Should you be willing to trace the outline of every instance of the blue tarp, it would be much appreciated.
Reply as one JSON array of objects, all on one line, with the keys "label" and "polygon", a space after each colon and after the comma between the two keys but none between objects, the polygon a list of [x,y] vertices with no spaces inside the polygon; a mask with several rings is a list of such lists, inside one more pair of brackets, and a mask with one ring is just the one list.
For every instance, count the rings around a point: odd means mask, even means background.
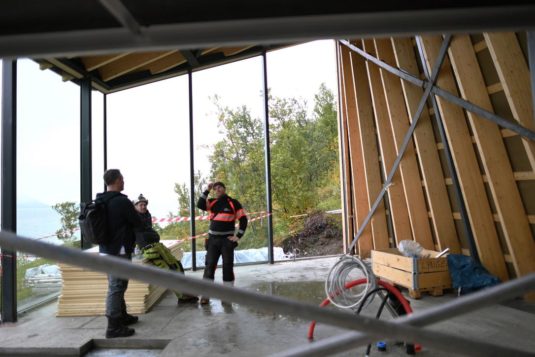
[{"label": "blue tarp", "polygon": [[492,275],[480,264],[470,257],[458,254],[449,254],[447,258],[449,271],[452,281],[453,288],[459,289],[460,293],[464,294],[484,288],[499,284],[500,280],[496,277]]}]

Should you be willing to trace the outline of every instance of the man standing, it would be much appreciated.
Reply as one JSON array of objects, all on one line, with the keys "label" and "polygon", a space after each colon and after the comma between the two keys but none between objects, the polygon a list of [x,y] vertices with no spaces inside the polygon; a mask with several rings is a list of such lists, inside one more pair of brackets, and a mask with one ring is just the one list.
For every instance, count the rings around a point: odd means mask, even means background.
[{"label": "man standing", "polygon": [[[226,186],[221,182],[210,183],[199,199],[197,205],[199,209],[209,212],[210,225],[209,228],[209,236],[205,245],[207,250],[205,266],[203,278],[213,280],[219,257],[222,256],[223,264],[223,283],[229,285],[233,285],[235,279],[233,270],[234,260],[234,249],[238,246],[238,241],[244,234],[247,226],[248,220],[241,203],[237,200],[230,197],[226,194]],[[200,303],[205,305],[209,302],[208,298],[202,297]],[[213,189],[215,193],[215,198],[208,198],[209,193]],[[239,228],[236,233],[235,224],[235,220],[239,220]]]},{"label": "man standing", "polygon": [[[99,252],[106,254],[111,255],[130,260],[135,246],[135,230],[143,228],[143,224],[132,203],[127,196],[121,193],[124,189],[124,180],[121,172],[117,169],[109,169],[104,174],[104,180],[107,187],[107,192],[97,194],[97,200],[104,202],[106,206],[108,233],[110,238],[107,243],[99,245]],[[138,317],[127,313],[124,296],[128,286],[128,280],[116,277],[109,273],[108,278],[108,290],[106,302],[106,315],[108,319],[108,326],[106,332],[106,338],[125,337],[133,335],[135,330],[126,326],[138,322]]]}]

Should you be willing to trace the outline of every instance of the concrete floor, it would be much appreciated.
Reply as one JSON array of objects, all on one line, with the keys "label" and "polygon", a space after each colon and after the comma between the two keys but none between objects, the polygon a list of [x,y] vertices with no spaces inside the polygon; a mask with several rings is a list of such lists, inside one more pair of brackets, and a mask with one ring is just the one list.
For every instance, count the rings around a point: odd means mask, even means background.
[{"label": "concrete floor", "polygon": [[[130,338],[105,340],[104,335],[106,319],[102,317],[55,318],[56,304],[50,304],[21,316],[18,323],[0,325],[0,355],[38,355],[42,357],[49,355],[124,356],[218,356],[222,355],[243,356],[265,356],[309,343],[306,337],[309,322],[277,314],[260,312],[248,307],[236,304],[226,305],[214,299],[206,307],[195,304],[177,306],[174,294],[168,293],[149,313],[140,316],[140,322],[135,325],[136,334]],[[329,270],[338,259],[333,257],[265,265],[236,267],[237,286],[266,294],[280,295],[316,304],[320,303],[324,298],[323,282]],[[499,305],[431,326],[436,330],[515,347],[535,353],[535,305],[512,303],[508,306]],[[456,298],[452,293],[441,297],[425,296],[421,299],[410,301],[415,311]],[[379,352],[373,347],[371,355],[405,356],[405,348],[387,341],[387,352]],[[320,340],[346,331],[320,324],[316,327],[315,338]],[[423,347],[420,356],[451,356],[451,354]],[[339,356],[363,356],[366,347],[362,347]],[[202,272],[188,272],[189,276],[201,277]],[[219,268],[215,280],[221,281]],[[369,314],[376,313],[372,306]]]}]

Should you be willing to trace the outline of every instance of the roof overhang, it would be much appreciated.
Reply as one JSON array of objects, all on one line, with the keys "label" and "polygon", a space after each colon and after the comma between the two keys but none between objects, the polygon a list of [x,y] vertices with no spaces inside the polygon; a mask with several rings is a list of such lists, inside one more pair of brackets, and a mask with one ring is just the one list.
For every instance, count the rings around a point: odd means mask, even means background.
[{"label": "roof overhang", "polygon": [[525,0],[494,1],[491,5],[488,0],[445,1],[414,0],[410,2],[391,0],[373,2],[334,0],[318,3],[302,0],[271,0],[261,3],[239,0],[214,1],[130,0],[101,0],[97,1],[77,0],[5,0],[0,3],[0,57],[30,57],[39,62],[43,68],[50,68],[61,74],[67,81],[90,77],[95,88],[107,93],[200,69],[261,54],[263,51],[312,40],[331,38],[377,37],[386,36],[440,33],[531,30],[535,25],[535,3]]}]

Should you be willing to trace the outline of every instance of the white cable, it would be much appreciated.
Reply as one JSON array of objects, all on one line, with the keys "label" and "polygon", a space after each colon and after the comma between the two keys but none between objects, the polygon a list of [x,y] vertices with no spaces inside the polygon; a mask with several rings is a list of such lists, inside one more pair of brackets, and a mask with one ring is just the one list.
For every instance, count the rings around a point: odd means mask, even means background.
[{"label": "white cable", "polygon": [[[360,304],[368,294],[368,292],[376,287],[376,280],[371,268],[366,265],[360,258],[348,255],[346,255],[341,257],[339,261],[331,268],[325,283],[325,294],[332,304],[340,308],[347,309],[352,308]],[[355,293],[352,289],[345,289],[345,285],[354,279],[349,279],[350,273],[355,269],[359,270],[367,280],[363,290],[359,293]]]}]

